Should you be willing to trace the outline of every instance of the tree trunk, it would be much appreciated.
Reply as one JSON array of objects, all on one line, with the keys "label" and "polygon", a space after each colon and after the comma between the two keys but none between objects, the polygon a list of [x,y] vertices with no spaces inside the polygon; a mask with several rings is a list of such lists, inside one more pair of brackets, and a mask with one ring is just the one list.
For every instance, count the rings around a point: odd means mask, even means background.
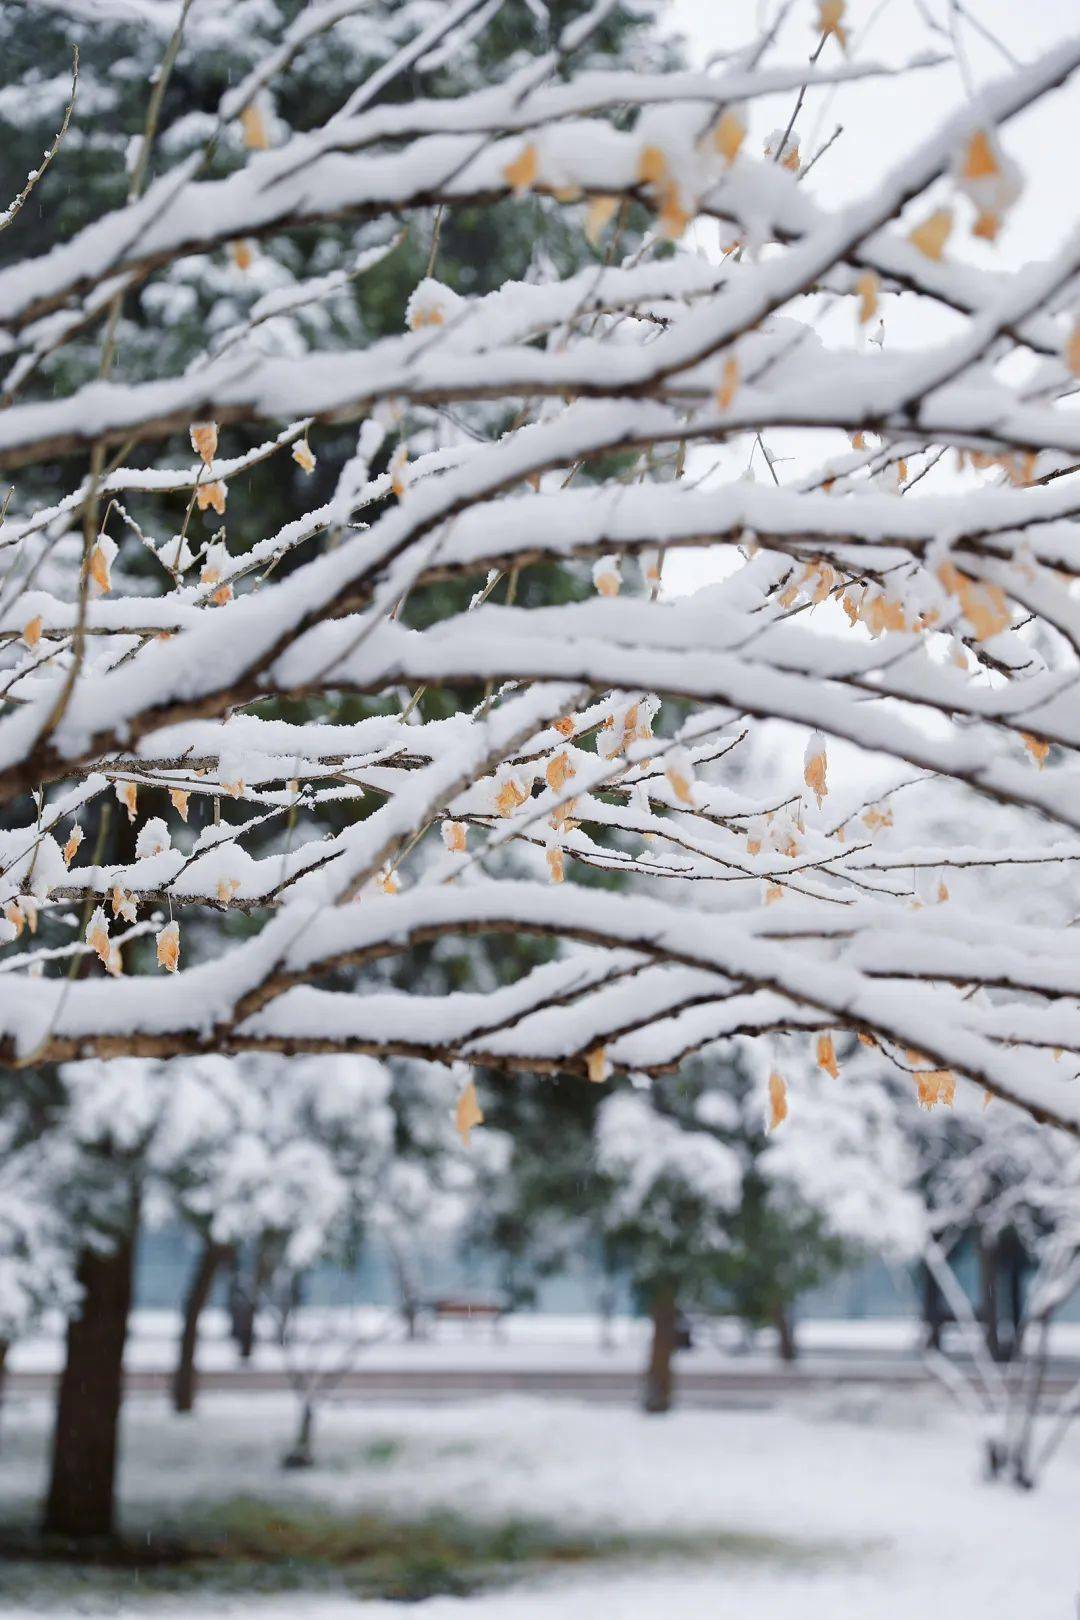
[{"label": "tree trunk", "polygon": [[1008,1235],[1004,1253],[1007,1285],[1007,1304],[1010,1326],[1010,1359],[1019,1360],[1023,1349],[1024,1309],[1024,1249],[1019,1239],[1013,1231]]},{"label": "tree trunk", "polygon": [[230,1255],[230,1246],[205,1238],[198,1259],[190,1280],[184,1302],[183,1325],[172,1388],[174,1410],[179,1414],[193,1411],[197,1382],[196,1356],[199,1322],[203,1310],[208,1302],[217,1272]]},{"label": "tree trunk", "polygon": [[923,1320],[926,1330],[925,1348],[937,1351],[942,1350],[942,1336],[947,1317],[947,1306],[940,1287],[929,1266],[922,1262],[921,1267],[922,1282]]},{"label": "tree trunk", "polygon": [[786,1363],[793,1363],[797,1358],[797,1344],[792,1320],[789,1309],[781,1302],[776,1304],[773,1311],[773,1322],[778,1334],[778,1346],[780,1358]]},{"label": "tree trunk", "polygon": [[607,1353],[615,1349],[614,1321],[618,1302],[616,1286],[613,1282],[608,1282],[601,1288],[599,1303],[600,1332],[599,1337],[600,1348]]},{"label": "tree trunk", "polygon": [[286,1469],[298,1469],[311,1467],[314,1463],[313,1444],[314,1404],[310,1398],[303,1401],[300,1424],[297,1435],[292,1447],[282,1460],[282,1467]]},{"label": "tree trunk", "polygon": [[671,1410],[674,1383],[672,1360],[677,1347],[678,1326],[676,1293],[669,1285],[660,1285],[652,1297],[651,1317],[653,1330],[649,1359],[645,1376],[644,1409],[647,1413],[660,1414]]},{"label": "tree trunk", "polygon": [[1003,1360],[1003,1350],[999,1334],[998,1317],[998,1244],[980,1237],[978,1250],[979,1262],[981,1305],[980,1314],[983,1324],[987,1350],[994,1361]]},{"label": "tree trunk", "polygon": [[268,1279],[273,1269],[272,1247],[268,1239],[262,1238],[257,1242],[248,1280],[244,1280],[242,1258],[238,1261],[231,1278],[229,1305],[232,1335],[236,1342],[241,1359],[247,1361],[251,1359],[255,1345],[258,1307]]},{"label": "tree trunk", "polygon": [[9,1346],[9,1341],[0,1338],[0,1420],[2,1420],[6,1380],[6,1365]]},{"label": "tree trunk", "polygon": [[121,1237],[112,1251],[83,1250],[76,1275],[83,1292],[79,1312],[68,1323],[65,1364],[60,1383],[53,1442],[51,1477],[43,1527],[46,1533],[78,1538],[111,1536],[115,1528],[115,1494],[119,1420],[122,1396],[122,1360],[132,1296],[134,1237],[134,1231]]},{"label": "tree trunk", "polygon": [[421,1304],[419,1291],[405,1248],[395,1234],[387,1233],[387,1243],[397,1283],[399,1299],[399,1308],[405,1328],[407,1341],[414,1342],[419,1336],[419,1325]]}]

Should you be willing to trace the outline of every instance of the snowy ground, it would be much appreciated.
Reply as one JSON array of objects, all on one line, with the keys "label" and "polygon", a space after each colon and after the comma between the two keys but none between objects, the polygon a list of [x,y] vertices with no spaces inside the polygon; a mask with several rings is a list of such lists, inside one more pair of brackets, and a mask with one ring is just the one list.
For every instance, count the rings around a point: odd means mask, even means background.
[{"label": "snowy ground", "polygon": [[[469,1323],[445,1321],[431,1327],[427,1336],[412,1343],[403,1342],[399,1319],[383,1311],[304,1310],[303,1338],[324,1339],[332,1356],[334,1345],[351,1336],[351,1325],[360,1320],[384,1337],[366,1347],[356,1365],[374,1370],[469,1368],[513,1368],[553,1370],[639,1370],[644,1361],[650,1328],[643,1318],[618,1317],[609,1326],[607,1342],[602,1345],[600,1325],[594,1316],[523,1313],[509,1316],[494,1328],[486,1320]],[[921,1325],[912,1318],[805,1319],[798,1324],[799,1344],[808,1357],[849,1366],[853,1359],[868,1359],[886,1373],[890,1362],[911,1362],[921,1338]],[[743,1328],[732,1320],[714,1319],[696,1329],[694,1349],[679,1358],[682,1371],[739,1368],[756,1355],[774,1365],[776,1347],[771,1329],[758,1333],[749,1346]],[[125,1360],[128,1369],[168,1372],[174,1365],[180,1326],[176,1311],[142,1308],[133,1313]],[[63,1362],[63,1328],[58,1322],[48,1322],[41,1332],[13,1344],[7,1363],[11,1372],[57,1371]],[[225,1311],[209,1309],[200,1323],[199,1365],[204,1371],[236,1368],[236,1350],[228,1334]],[[1080,1358],[1080,1322],[1062,1322],[1054,1325],[1051,1343],[1055,1356]],[[273,1327],[268,1321],[263,1327],[253,1366],[263,1370],[282,1366],[282,1355],[272,1341]],[[963,1335],[947,1328],[946,1346],[963,1349]]]},{"label": "snowy ground", "polygon": [[[156,1397],[129,1401],[125,1438],[124,1503],[129,1529],[166,1509],[175,1515],[246,1493],[411,1518],[441,1507],[488,1521],[521,1514],[586,1531],[730,1538],[728,1548],[702,1556],[587,1569],[465,1599],[436,1598],[417,1606],[418,1620],[742,1620],[906,1620],[931,1612],[961,1620],[1071,1620],[1080,1590],[1080,1439],[1074,1437],[1037,1493],[1025,1496],[980,1482],[972,1423],[934,1395],[894,1392],[757,1412],[685,1412],[654,1420],[624,1409],[519,1399],[426,1406],[343,1404],[325,1413],[317,1469],[301,1476],[281,1474],[275,1465],[295,1416],[288,1396],[207,1396],[193,1421],[171,1417]],[[120,1611],[129,1619],[234,1615],[250,1620],[395,1620],[402,1606],[294,1593],[286,1597],[133,1601]],[[0,1513],[12,1523],[41,1490],[49,1412],[44,1401],[19,1400],[7,1415],[0,1464]],[[79,1613],[95,1612],[89,1589],[78,1601]],[[0,1613],[28,1613],[0,1599]]]}]

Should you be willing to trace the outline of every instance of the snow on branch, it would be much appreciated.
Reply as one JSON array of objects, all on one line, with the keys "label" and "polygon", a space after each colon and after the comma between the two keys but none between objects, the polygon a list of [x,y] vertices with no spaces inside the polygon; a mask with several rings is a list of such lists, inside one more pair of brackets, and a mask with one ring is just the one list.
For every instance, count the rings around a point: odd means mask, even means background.
[{"label": "snow on branch", "polygon": [[[1010,255],[994,246],[1026,179],[1009,153],[1010,121],[1066,86],[1080,65],[1080,35],[987,87],[849,199],[830,196],[827,164],[800,150],[789,107],[800,87],[895,75],[918,105],[918,74],[939,61],[771,63],[769,41],[712,74],[574,66],[607,12],[582,10],[552,50],[465,96],[427,93],[439,67],[487,27],[493,8],[463,0],[388,45],[384,61],[320,128],[277,136],[266,101],[317,39],[363,12],[353,0],[305,10],[223,99],[205,149],[166,163],[142,195],[0,271],[6,397],[0,415],[0,464],[14,479],[0,525],[0,1060],[15,1064],[247,1051],[358,1052],[581,1076],[660,1075],[719,1042],[802,1043],[833,1076],[838,1036],[855,1035],[928,1106],[953,1100],[956,1077],[1079,1135],[1080,991],[1072,930],[1080,910],[1080,418],[1080,235]],[[440,239],[461,209],[528,209],[537,248],[518,279],[440,278]],[[198,362],[170,374],[127,359],[138,344],[113,340],[126,308],[162,328],[184,287],[227,276],[228,316],[200,335]],[[473,979],[479,935],[534,940],[529,967],[496,988]],[[432,996],[409,966],[423,949],[460,961],[462,989]],[[159,28],[172,7],[129,1],[109,14]],[[560,277],[544,229],[574,238],[577,269]],[[297,273],[292,233],[319,239],[317,263]],[[784,109],[779,130],[759,141],[760,104]],[[226,136],[244,156],[224,172],[212,158]],[[398,286],[419,239],[428,271]],[[101,364],[65,363],[101,342]],[[906,342],[882,346],[894,317]]]}]

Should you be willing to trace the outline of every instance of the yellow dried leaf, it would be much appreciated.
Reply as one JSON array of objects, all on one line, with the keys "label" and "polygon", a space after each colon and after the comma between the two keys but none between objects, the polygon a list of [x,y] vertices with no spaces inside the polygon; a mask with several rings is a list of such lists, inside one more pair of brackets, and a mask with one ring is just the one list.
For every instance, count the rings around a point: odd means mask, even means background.
[{"label": "yellow dried leaf", "polygon": [[[877,312],[879,305],[880,278],[875,271],[866,271],[857,278],[855,288],[859,298],[858,315],[859,324],[867,325]],[[862,434],[853,436],[853,448],[863,448]],[[860,440],[859,444],[854,443],[856,437]]]},{"label": "yellow dried leaf", "polygon": [[209,508],[219,515],[224,515],[227,496],[227,489],[225,483],[219,479],[198,485],[195,492],[198,511],[205,511]]},{"label": "yellow dried leaf", "polygon": [[498,788],[495,801],[498,814],[504,817],[510,817],[525,801],[528,795],[515,779],[509,778]]},{"label": "yellow dried leaf", "polygon": [[574,767],[569,754],[564,750],[550,760],[545,768],[545,779],[549,788],[554,792],[559,792],[574,774]]},{"label": "yellow dried leaf", "polygon": [[307,441],[303,440],[294,445],[292,453],[292,458],[303,471],[308,474],[312,473],[316,465],[316,458]]},{"label": "yellow dried leaf", "polygon": [[397,876],[395,872],[389,871],[379,878],[379,886],[382,893],[388,895],[395,895],[399,889],[399,884]]},{"label": "yellow dried leaf", "polygon": [[786,1081],[774,1070],[770,1075],[768,1083],[769,1107],[768,1129],[773,1132],[785,1121],[789,1112]]},{"label": "yellow dried leaf", "polygon": [[1050,749],[1049,743],[1026,732],[1021,732],[1021,737],[1025,747],[1031,755],[1041,770],[1044,766]]},{"label": "yellow dried leaf", "polygon": [[827,1032],[818,1036],[816,1048],[816,1060],[819,1067],[833,1078],[838,1078],[839,1071],[832,1034]]},{"label": "yellow dried leaf", "polygon": [[457,821],[443,821],[441,830],[443,842],[446,849],[452,853],[465,854],[467,849],[467,829],[465,824]]},{"label": "yellow dried leaf", "polygon": [[568,830],[578,825],[572,818],[576,803],[576,799],[572,799],[555,807],[548,818],[549,824],[554,831]]},{"label": "yellow dried leaf", "polygon": [[404,497],[407,486],[408,455],[404,445],[399,445],[391,458],[388,469],[391,480],[391,490],[395,497],[400,500]]},{"label": "yellow dried leaf", "polygon": [[716,150],[724,158],[728,165],[732,164],[738,155],[747,132],[746,126],[739,114],[728,108],[721,116],[713,131],[713,143]]},{"label": "yellow dried leaf", "polygon": [[410,330],[416,331],[426,328],[442,326],[445,322],[444,311],[436,305],[422,305],[414,302],[410,304],[408,323]]},{"label": "yellow dried leaf", "polygon": [[613,196],[599,195],[591,199],[586,212],[585,233],[590,244],[596,246],[605,229],[615,214],[619,205],[619,199]]},{"label": "yellow dried leaf", "polygon": [[678,240],[694,217],[694,212],[684,206],[680,189],[673,183],[663,188],[660,197],[660,206],[657,217],[658,223],[662,233],[670,240]]},{"label": "yellow dried leaf", "polygon": [[606,1049],[601,1046],[595,1048],[588,1053],[586,1059],[587,1078],[592,1083],[604,1083],[609,1077],[611,1070],[606,1054]]},{"label": "yellow dried leaf", "polygon": [[944,1069],[923,1071],[916,1076],[917,1093],[919,1105],[929,1111],[939,1104],[952,1108],[954,1104],[956,1085],[955,1079],[951,1071]]},{"label": "yellow dried leaf", "polygon": [[808,565],[802,584],[811,596],[812,602],[816,605],[824,601],[832,592],[838,581],[838,577],[832,566],[824,561],[814,565]]},{"label": "yellow dried leaf", "polygon": [[12,926],[15,930],[16,937],[21,936],[25,925],[25,919],[20,905],[14,901],[6,904],[4,908],[4,917]]},{"label": "yellow dried leaf", "polygon": [[233,878],[222,878],[217,882],[216,889],[217,901],[224,906],[228,906],[240,887],[240,880]]},{"label": "yellow dried leaf", "polygon": [[224,792],[234,799],[238,799],[243,795],[245,784],[242,778],[236,778],[229,781],[223,781],[221,785]]},{"label": "yellow dried leaf", "polygon": [[214,421],[199,421],[191,424],[189,431],[192,447],[206,466],[211,465],[218,448],[218,428]]},{"label": "yellow dried leaf", "polygon": [[1001,173],[1000,164],[995,154],[989,137],[986,131],[980,129],[975,131],[968,140],[961,172],[964,180],[978,180],[992,177]]},{"label": "yellow dried leaf", "polygon": [[471,1130],[484,1123],[484,1115],[479,1105],[475,1083],[471,1079],[463,1089],[456,1104],[454,1120],[456,1128],[466,1148],[470,1145]]},{"label": "yellow dried leaf", "polygon": [[210,600],[211,605],[220,606],[225,605],[232,600],[234,594],[232,585],[228,583],[224,583],[217,588],[212,594]]},{"label": "yellow dried leaf", "polygon": [[554,729],[562,736],[568,738],[574,736],[575,726],[575,722],[572,716],[564,716],[554,722]]},{"label": "yellow dried leaf", "polygon": [[901,605],[887,597],[882,592],[864,601],[861,615],[862,621],[874,638],[886,631],[904,631],[907,627],[905,614]]},{"label": "yellow dried leaf", "polygon": [[859,1031],[857,1037],[860,1044],[866,1047],[873,1049],[877,1047],[877,1042],[873,1036],[865,1032]]},{"label": "yellow dried leaf", "polygon": [[804,780],[807,786],[815,795],[818,805],[821,805],[828,792],[826,776],[827,760],[824,744],[819,747],[812,745],[807,752],[804,767]]},{"label": "yellow dried leaf", "polygon": [[943,208],[937,210],[909,232],[909,241],[926,257],[934,261],[940,261],[953,224],[952,210]]},{"label": "yellow dried leaf", "polygon": [[253,261],[253,250],[249,240],[241,238],[233,241],[230,246],[230,252],[234,263],[241,272],[245,272],[250,268]]},{"label": "yellow dried leaf", "polygon": [[109,560],[101,545],[95,545],[91,552],[89,562],[89,578],[102,594],[107,593],[111,589],[110,567]]},{"label": "yellow dried leaf", "polygon": [[135,821],[137,812],[137,787],[134,782],[126,781],[116,781],[114,785],[116,796],[121,805],[126,809],[130,823]]},{"label": "yellow dried leaf", "polygon": [[739,385],[740,371],[737,359],[733,356],[728,356],[723,363],[721,374],[721,382],[715,397],[718,409],[723,410],[729,409],[733,401]]},{"label": "yellow dried leaf", "polygon": [[944,903],[948,901],[950,897],[950,892],[944,880],[939,880],[936,893],[937,903]]},{"label": "yellow dried leaf", "polygon": [[40,643],[43,626],[43,620],[41,616],[36,616],[26,623],[21,633],[21,637],[25,645],[32,650]]},{"label": "yellow dried leaf", "polygon": [[170,800],[174,808],[179,814],[182,820],[186,823],[188,819],[190,795],[189,791],[175,788],[169,791]]},{"label": "yellow dried leaf", "polygon": [[180,950],[180,939],[179,924],[174,920],[163,927],[156,937],[156,957],[158,965],[172,974],[178,970]]},{"label": "yellow dried leaf", "polygon": [[564,856],[561,848],[554,846],[546,848],[546,859],[551,880],[555,883],[562,883],[565,878]]},{"label": "yellow dried leaf", "polygon": [[620,590],[620,577],[614,572],[606,571],[596,575],[594,581],[598,593],[607,598],[612,598],[618,595]]},{"label": "yellow dried leaf", "polygon": [[266,150],[269,146],[269,140],[261,110],[255,102],[250,102],[240,113],[240,122],[246,147],[250,150]]},{"label": "yellow dried leaf", "polygon": [[672,765],[666,768],[665,777],[679,802],[691,808],[695,808],[695,802],[692,785],[685,773],[676,766]]},{"label": "yellow dried leaf", "polygon": [[765,891],[764,901],[767,906],[775,903],[782,899],[784,891],[782,885],[774,882],[767,883]]},{"label": "yellow dried leaf", "polygon": [[1076,376],[1080,376],[1080,320],[1074,326],[1070,336],[1065,345],[1064,356],[1067,365],[1071,373]]},{"label": "yellow dried leaf", "polygon": [[845,11],[845,0],[819,0],[818,31],[824,36],[835,35],[842,48],[846,49],[847,35],[842,22]]},{"label": "yellow dried leaf", "polygon": [[63,850],[63,858],[66,866],[70,866],[84,838],[83,829],[76,823],[72,828]]},{"label": "yellow dried leaf", "polygon": [[132,896],[120,886],[114,886],[111,891],[110,904],[113,917],[132,924],[137,920],[137,909],[136,904]]},{"label": "yellow dried leaf", "polygon": [[516,195],[522,195],[534,185],[538,174],[538,156],[535,144],[529,143],[522,150],[518,157],[506,166],[503,171],[504,178]]},{"label": "yellow dried leaf", "polygon": [[983,210],[978,213],[972,228],[972,236],[992,242],[996,241],[1001,227],[1001,217],[992,210]]},{"label": "yellow dried leaf", "polygon": [[87,927],[86,940],[104,965],[108,965],[111,947],[108,931],[108,926],[103,909],[99,906],[95,910]]},{"label": "yellow dried leaf", "polygon": [[1007,600],[1001,587],[991,582],[973,580],[962,574],[953,564],[946,562],[937,569],[937,578],[944,588],[958,598],[964,615],[971,626],[975,641],[980,643],[991,638],[1009,626],[1010,620]]},{"label": "yellow dried leaf", "polygon": [[636,176],[638,184],[658,186],[662,185],[668,180],[668,170],[667,161],[662,150],[654,145],[646,145],[639,153]]}]

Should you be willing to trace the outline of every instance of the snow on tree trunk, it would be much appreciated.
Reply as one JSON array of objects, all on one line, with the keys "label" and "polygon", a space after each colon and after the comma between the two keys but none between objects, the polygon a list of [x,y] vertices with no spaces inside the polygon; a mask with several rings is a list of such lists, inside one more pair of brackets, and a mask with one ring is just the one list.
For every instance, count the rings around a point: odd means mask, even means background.
[{"label": "snow on tree trunk", "polygon": [[52,1451],[51,1476],[43,1526],[46,1533],[76,1539],[108,1537],[114,1533],[119,1421],[123,1382],[122,1363],[132,1297],[134,1237],[123,1236],[109,1252],[86,1248],[80,1258],[76,1278],[83,1292],[81,1305],[68,1324],[65,1363],[60,1382]]}]

